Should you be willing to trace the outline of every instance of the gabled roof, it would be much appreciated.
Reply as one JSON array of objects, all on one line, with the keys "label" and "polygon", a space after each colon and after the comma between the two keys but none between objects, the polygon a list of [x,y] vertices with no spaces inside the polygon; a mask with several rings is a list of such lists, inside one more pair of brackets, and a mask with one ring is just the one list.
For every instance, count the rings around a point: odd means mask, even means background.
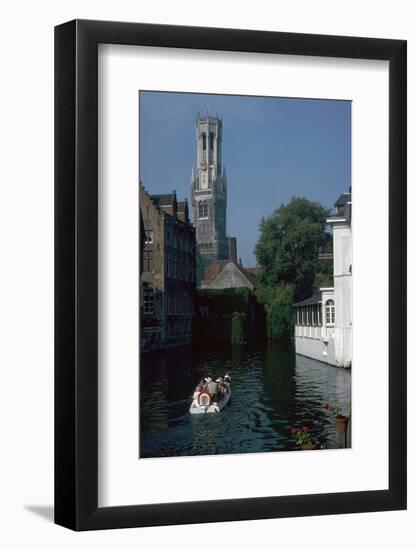
[{"label": "gabled roof", "polygon": [[253,286],[255,286],[256,279],[256,275],[251,272],[247,270],[243,267],[237,264],[235,264],[236,266],[242,274],[252,285]]},{"label": "gabled roof", "polygon": [[203,281],[210,286],[210,283],[216,279],[226,266],[231,263],[240,273],[247,281],[252,287],[255,287],[256,278],[256,274],[251,271],[254,270],[258,270],[261,268],[245,268],[230,259],[226,260],[213,260],[204,270],[204,277]]},{"label": "gabled roof", "polygon": [[245,287],[250,288],[253,290],[255,286],[256,277],[252,274],[248,272],[241,266],[230,260],[225,261],[222,267],[219,261],[218,267],[221,268],[217,275],[213,280],[209,281],[205,288],[219,289],[228,288],[238,288]]},{"label": "gabled roof", "polygon": [[225,266],[230,260],[213,260],[209,265],[204,268],[204,281],[208,282],[213,281],[222,270]]}]

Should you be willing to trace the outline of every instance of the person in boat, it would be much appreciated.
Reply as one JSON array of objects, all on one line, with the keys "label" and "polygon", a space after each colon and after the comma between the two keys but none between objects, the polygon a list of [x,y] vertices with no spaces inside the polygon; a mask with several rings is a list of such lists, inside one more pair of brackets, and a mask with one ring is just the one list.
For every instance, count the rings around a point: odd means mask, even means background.
[{"label": "person in boat", "polygon": [[219,379],[218,380],[218,386],[219,390],[220,398],[223,398],[227,392],[227,388],[226,387],[223,379],[221,378]]},{"label": "person in boat", "polygon": [[224,376],[224,381],[230,384],[231,382],[231,378],[229,374],[227,372]]},{"label": "person in boat", "polygon": [[223,397],[222,386],[223,381],[222,378],[217,378],[216,381],[217,386],[217,390],[216,397],[215,395],[217,401]]},{"label": "person in boat", "polygon": [[210,376],[210,382],[208,382],[207,386],[207,390],[213,400],[215,398],[218,390],[218,386],[217,383],[212,380]]}]

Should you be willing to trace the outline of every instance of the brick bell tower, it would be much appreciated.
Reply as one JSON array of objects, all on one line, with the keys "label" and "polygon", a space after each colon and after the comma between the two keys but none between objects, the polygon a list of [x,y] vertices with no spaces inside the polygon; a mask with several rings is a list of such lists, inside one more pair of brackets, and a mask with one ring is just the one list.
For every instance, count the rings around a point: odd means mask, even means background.
[{"label": "brick bell tower", "polygon": [[226,233],[227,187],[226,171],[222,165],[222,121],[218,115],[214,117],[207,115],[203,116],[198,115],[196,119],[196,132],[197,166],[192,168],[191,185],[192,211],[192,222],[196,229],[196,239],[200,271],[214,260],[225,260],[229,258],[229,245]]}]

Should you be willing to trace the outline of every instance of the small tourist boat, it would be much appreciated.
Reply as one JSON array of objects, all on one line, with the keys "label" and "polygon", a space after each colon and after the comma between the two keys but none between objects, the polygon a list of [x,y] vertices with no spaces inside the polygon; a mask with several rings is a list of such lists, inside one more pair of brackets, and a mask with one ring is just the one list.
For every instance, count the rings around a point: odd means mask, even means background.
[{"label": "small tourist boat", "polygon": [[200,390],[198,386],[195,390],[189,412],[192,414],[201,414],[218,413],[227,405],[230,400],[232,391],[231,388],[230,377],[225,377],[225,380],[223,384],[224,391],[219,393],[214,399],[206,389]]}]

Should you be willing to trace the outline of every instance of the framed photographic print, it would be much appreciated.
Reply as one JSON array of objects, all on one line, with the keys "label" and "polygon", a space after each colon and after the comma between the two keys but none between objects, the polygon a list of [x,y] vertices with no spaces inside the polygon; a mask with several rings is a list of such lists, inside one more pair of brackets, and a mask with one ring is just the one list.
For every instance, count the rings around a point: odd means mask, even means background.
[{"label": "framed photographic print", "polygon": [[406,505],[406,41],[92,21],[71,21],[55,28],[56,357],[55,366],[55,523],[77,530],[114,528],[405,509]]}]

